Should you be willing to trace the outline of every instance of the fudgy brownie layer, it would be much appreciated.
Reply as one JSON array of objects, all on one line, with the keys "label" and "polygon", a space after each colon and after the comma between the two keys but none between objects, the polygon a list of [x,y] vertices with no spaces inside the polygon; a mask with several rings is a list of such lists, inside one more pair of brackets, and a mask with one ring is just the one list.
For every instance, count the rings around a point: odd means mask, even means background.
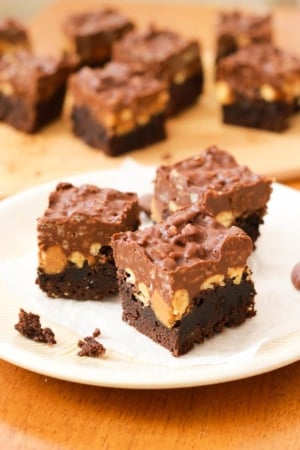
[{"label": "fudgy brownie layer", "polygon": [[41,102],[36,104],[29,104],[20,97],[8,96],[0,93],[0,120],[5,122],[11,125],[15,128],[28,133],[33,133],[39,130],[40,128],[59,116],[62,110],[66,88],[63,85],[58,91],[45,102]]},{"label": "fudgy brownie layer", "polygon": [[196,102],[197,98],[202,94],[203,88],[203,72],[198,72],[181,84],[171,83],[169,87],[170,99],[167,110],[167,115],[172,116],[176,115],[182,111],[182,110]]},{"label": "fudgy brownie layer", "polygon": [[257,239],[260,235],[260,233],[259,229],[260,225],[264,223],[264,222],[263,218],[265,214],[265,210],[262,209],[246,217],[237,217],[234,222],[233,225],[237,226],[244,230],[251,238],[253,243],[254,244]]},{"label": "fudgy brownie layer", "polygon": [[80,107],[73,107],[72,113],[73,129],[74,133],[86,142],[90,146],[101,149],[110,156],[116,156],[132,150],[144,147],[166,138],[166,133],[164,125],[165,120],[163,114],[153,116],[149,122],[143,126],[139,126],[129,133],[120,135],[109,135],[106,128],[100,123],[94,120],[88,108],[82,106]]},{"label": "fudgy brownie layer", "polygon": [[116,266],[111,260],[104,263],[100,263],[90,266],[85,262],[82,268],[78,268],[75,264],[69,262],[66,268],[62,273],[51,275],[45,273],[42,269],[38,268],[38,276],[36,281],[40,288],[50,297],[69,298],[79,300],[100,300],[105,297],[118,293],[118,287],[116,275]]},{"label": "fudgy brownie layer", "polygon": [[228,280],[225,286],[221,286],[203,291],[193,301],[194,306],[191,311],[175,324],[174,328],[168,328],[161,324],[156,317],[151,307],[144,306],[140,301],[135,298],[133,286],[126,283],[126,277],[121,274],[119,280],[119,287],[122,300],[123,314],[122,316],[123,320],[154,341],[168,349],[175,356],[179,356],[188,352],[195,344],[200,343],[218,333],[225,327],[230,327],[237,326],[244,322],[247,318],[253,317],[256,313],[254,307],[254,302],[255,290],[252,281],[246,280],[246,274],[239,285],[233,284],[232,280]]},{"label": "fudgy brownie layer", "polygon": [[259,99],[251,100],[244,98],[239,98],[237,102],[229,105],[223,105],[222,109],[223,113],[223,123],[255,128],[278,132],[284,131],[288,126],[288,119],[293,112],[293,105],[278,101],[274,102],[269,102]]}]

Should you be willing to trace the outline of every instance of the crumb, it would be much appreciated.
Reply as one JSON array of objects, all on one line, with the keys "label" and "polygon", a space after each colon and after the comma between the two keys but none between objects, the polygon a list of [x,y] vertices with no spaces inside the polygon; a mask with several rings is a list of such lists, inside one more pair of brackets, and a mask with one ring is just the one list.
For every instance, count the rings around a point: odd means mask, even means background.
[{"label": "crumb", "polygon": [[15,329],[20,332],[20,334],[24,336],[37,342],[46,343],[50,345],[56,344],[55,336],[53,332],[50,328],[46,327],[47,328],[42,328],[40,321],[40,316],[36,314],[30,312],[28,313],[20,307],[19,318],[19,322],[15,325]]},{"label": "crumb", "polygon": [[300,290],[300,262],[298,262],[293,268],[291,274],[291,280],[294,286],[297,290]]},{"label": "crumb", "polygon": [[[78,353],[79,356],[98,357],[100,357],[104,355],[106,351],[105,347],[99,342],[95,339],[94,335],[94,331],[93,336],[90,336],[86,337],[82,340],[78,340],[78,345],[81,349]],[[101,330],[98,329],[94,330],[96,331]]]},{"label": "crumb", "polygon": [[93,333],[92,336],[95,338],[99,336],[100,336],[101,332],[99,328],[96,328]]}]

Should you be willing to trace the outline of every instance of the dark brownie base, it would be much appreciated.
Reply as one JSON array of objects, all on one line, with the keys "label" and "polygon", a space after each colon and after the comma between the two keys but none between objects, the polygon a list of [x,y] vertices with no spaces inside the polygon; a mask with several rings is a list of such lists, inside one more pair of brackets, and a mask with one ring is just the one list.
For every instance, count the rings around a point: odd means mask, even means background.
[{"label": "dark brownie base", "polygon": [[193,299],[194,306],[191,311],[175,324],[174,328],[167,328],[157,319],[151,307],[145,307],[140,301],[135,298],[133,287],[126,282],[126,276],[120,272],[119,285],[122,301],[123,313],[122,318],[130,325],[135,327],[138,331],[147,336],[157,343],[168,349],[175,356],[179,356],[185,354],[196,344],[201,343],[206,339],[222,331],[224,327],[230,327],[237,326],[244,322],[247,318],[253,317],[256,313],[254,307],[254,297],[256,293],[252,282],[246,280],[246,274],[239,285],[234,285],[231,280],[227,281],[226,285],[206,290]]},{"label": "dark brownie base", "polygon": [[288,120],[294,111],[294,105],[281,102],[267,102],[263,100],[256,100],[252,101],[246,98],[242,98],[233,104],[229,105],[223,105],[222,109],[223,113],[223,122],[227,124],[242,126],[278,132],[284,131],[289,125]]},{"label": "dark brownie base", "polygon": [[88,108],[83,106],[79,107],[74,107],[72,111],[73,132],[89,145],[102,150],[110,156],[115,156],[150,145],[161,140],[166,139],[165,120],[165,116],[161,114],[152,117],[149,123],[138,127],[133,131],[129,133],[117,136],[117,135],[112,136],[107,133],[107,129],[93,118]]},{"label": "dark brownie base", "polygon": [[239,217],[235,219],[234,225],[239,227],[243,229],[251,238],[254,245],[256,241],[260,234],[259,228],[264,222],[263,218],[265,214],[265,209],[263,209],[256,211],[256,212],[245,217]]},{"label": "dark brownie base", "polygon": [[35,133],[42,127],[61,115],[66,89],[64,85],[47,101],[38,103],[35,105],[29,104],[20,97],[8,96],[0,94],[0,120],[5,122],[17,129],[29,133]]},{"label": "dark brownie base", "polygon": [[195,103],[203,91],[203,84],[204,80],[202,70],[191,77],[187,79],[184,83],[180,84],[172,83],[169,88],[170,99],[169,104],[167,110],[167,116],[174,116],[178,114],[183,110]]},{"label": "dark brownie base", "polygon": [[105,297],[117,294],[118,290],[118,286],[116,272],[116,268],[113,260],[109,257],[104,264],[99,262],[92,266],[89,266],[86,261],[80,270],[74,263],[68,263],[64,272],[57,274],[49,275],[39,268],[36,282],[39,286],[50,297],[59,298],[66,298],[78,300],[100,300]]}]

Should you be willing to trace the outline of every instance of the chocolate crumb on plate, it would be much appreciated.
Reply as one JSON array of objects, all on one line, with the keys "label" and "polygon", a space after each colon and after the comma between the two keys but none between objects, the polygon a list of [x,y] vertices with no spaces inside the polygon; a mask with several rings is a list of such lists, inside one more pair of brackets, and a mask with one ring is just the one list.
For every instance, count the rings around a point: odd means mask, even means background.
[{"label": "chocolate crumb on plate", "polygon": [[19,317],[19,322],[15,325],[15,329],[20,332],[21,335],[37,342],[46,343],[50,345],[56,344],[55,336],[52,330],[48,327],[42,328],[40,321],[40,316],[31,312],[26,312],[24,309],[20,308]]},{"label": "chocolate crumb on plate", "polygon": [[98,337],[101,334],[100,329],[96,328],[92,335],[79,340],[77,345],[82,349],[78,352],[79,357],[80,356],[96,357],[100,357],[104,355],[106,351],[105,347],[99,342],[94,338]]}]

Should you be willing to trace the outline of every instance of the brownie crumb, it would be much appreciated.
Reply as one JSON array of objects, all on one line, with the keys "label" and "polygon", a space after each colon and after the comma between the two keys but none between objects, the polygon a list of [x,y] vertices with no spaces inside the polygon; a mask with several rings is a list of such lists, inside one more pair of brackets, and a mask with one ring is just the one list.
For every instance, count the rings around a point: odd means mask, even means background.
[{"label": "brownie crumb", "polygon": [[101,332],[99,328],[96,328],[93,333],[92,336],[95,338],[101,335]]},{"label": "brownie crumb", "polygon": [[37,342],[46,343],[50,345],[56,344],[55,336],[53,332],[50,328],[46,327],[47,328],[42,328],[40,321],[40,316],[36,314],[30,313],[32,312],[27,312],[20,307],[19,318],[19,322],[15,325],[15,329],[22,335]]},{"label": "brownie crumb", "polygon": [[78,353],[79,356],[98,357],[100,357],[104,355],[106,351],[105,347],[99,342],[94,338],[98,336],[101,334],[99,328],[96,328],[92,336],[88,336],[78,341],[78,345],[81,349]]}]

